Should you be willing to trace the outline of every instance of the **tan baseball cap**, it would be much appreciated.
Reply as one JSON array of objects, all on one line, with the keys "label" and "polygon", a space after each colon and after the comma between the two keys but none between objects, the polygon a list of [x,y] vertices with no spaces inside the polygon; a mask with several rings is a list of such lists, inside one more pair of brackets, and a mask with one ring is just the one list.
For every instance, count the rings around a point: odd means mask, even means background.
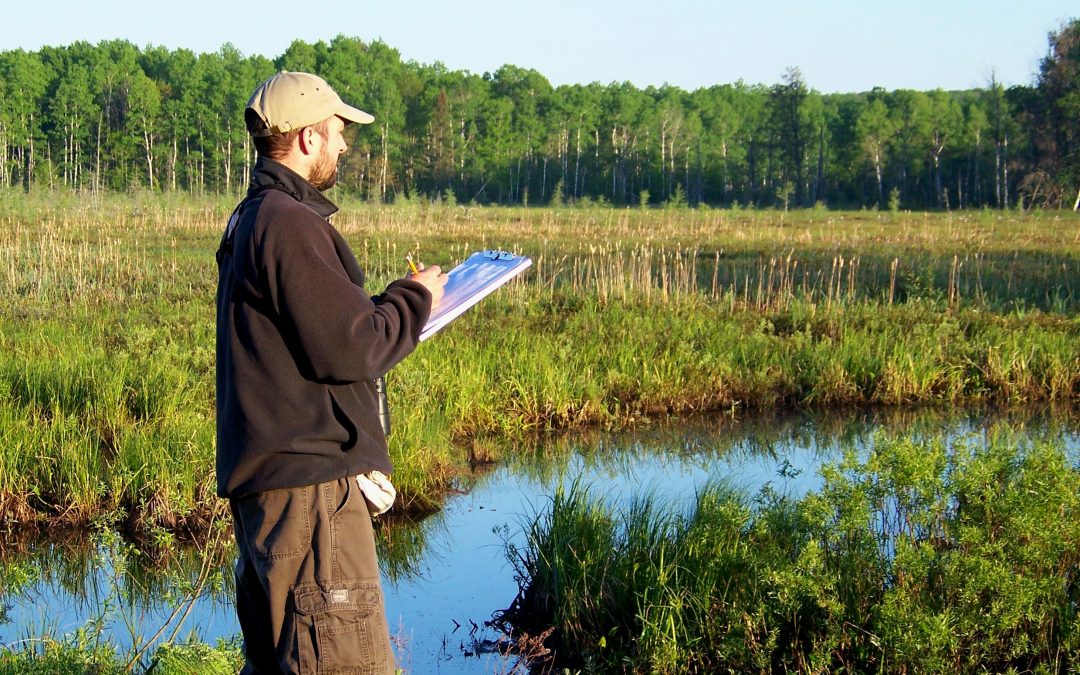
[{"label": "tan baseball cap", "polygon": [[267,128],[251,133],[257,137],[266,137],[295,130],[318,123],[335,115],[349,122],[367,124],[375,121],[373,116],[343,102],[337,93],[320,77],[307,73],[283,71],[268,79],[256,88],[247,105],[265,124]]}]

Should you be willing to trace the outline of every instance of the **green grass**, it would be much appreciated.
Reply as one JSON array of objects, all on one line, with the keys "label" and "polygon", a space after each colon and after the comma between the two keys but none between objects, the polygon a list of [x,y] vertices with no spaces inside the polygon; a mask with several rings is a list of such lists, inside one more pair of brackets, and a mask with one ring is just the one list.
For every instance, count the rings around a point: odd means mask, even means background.
[{"label": "green grass", "polygon": [[[535,269],[423,345],[388,377],[394,422],[391,450],[404,512],[431,512],[472,451],[467,441],[483,434],[522,439],[541,430],[588,426],[627,427],[652,417],[701,411],[844,406],[1054,401],[1074,406],[1080,399],[1080,215],[1051,213],[908,214],[694,210],[449,208],[411,202],[392,208],[348,203],[336,219],[370,276],[372,291],[402,274],[407,251],[430,263],[451,265],[479,247],[506,247],[533,255]],[[4,192],[0,194],[0,509],[5,525],[48,522],[87,523],[104,514],[119,514],[133,530],[199,530],[223,509],[213,494],[213,306],[216,281],[213,253],[231,204],[227,199],[145,194],[101,196]]]},{"label": "green grass", "polygon": [[143,672],[158,675],[224,675],[236,673],[243,665],[244,661],[238,644],[222,643],[213,646],[199,642],[173,644],[167,643],[157,648],[145,668],[131,669],[114,647],[107,644],[92,644],[81,634],[62,640],[47,638],[36,639],[32,644],[23,644],[16,649],[0,649],[0,675],[118,675],[131,672]]},{"label": "green grass", "polygon": [[955,441],[880,438],[867,457],[850,454],[823,470],[824,488],[796,501],[767,488],[752,499],[718,483],[703,489],[690,505],[668,503],[644,494],[628,509],[617,509],[586,486],[574,485],[557,492],[550,507],[528,529],[526,545],[508,550],[520,579],[521,593],[502,619],[510,628],[535,634],[553,625],[550,645],[564,664],[590,672],[715,673],[889,673],[1074,672],[1080,661],[1080,470],[1059,441],[1020,442],[1003,433]]}]

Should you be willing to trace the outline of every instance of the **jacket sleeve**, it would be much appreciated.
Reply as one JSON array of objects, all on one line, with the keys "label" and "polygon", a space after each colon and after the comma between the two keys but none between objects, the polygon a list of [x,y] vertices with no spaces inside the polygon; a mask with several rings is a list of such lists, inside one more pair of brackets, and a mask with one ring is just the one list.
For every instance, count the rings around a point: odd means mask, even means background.
[{"label": "jacket sleeve", "polygon": [[350,278],[335,246],[330,225],[298,203],[293,218],[267,229],[261,242],[265,289],[281,324],[280,328],[299,367],[306,377],[330,383],[345,383],[372,379],[383,374],[416,348],[420,332],[430,313],[431,297],[427,289],[417,282],[402,280],[394,282],[379,296],[371,298],[364,289]]}]

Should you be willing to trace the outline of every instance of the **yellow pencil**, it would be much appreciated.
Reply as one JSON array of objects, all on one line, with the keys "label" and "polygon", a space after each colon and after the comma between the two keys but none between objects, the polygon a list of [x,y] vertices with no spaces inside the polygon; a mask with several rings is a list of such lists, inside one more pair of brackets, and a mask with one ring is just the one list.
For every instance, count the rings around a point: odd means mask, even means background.
[{"label": "yellow pencil", "polygon": [[412,274],[419,274],[420,271],[417,266],[414,262],[411,255],[406,255],[405,258],[409,266],[410,270]]}]

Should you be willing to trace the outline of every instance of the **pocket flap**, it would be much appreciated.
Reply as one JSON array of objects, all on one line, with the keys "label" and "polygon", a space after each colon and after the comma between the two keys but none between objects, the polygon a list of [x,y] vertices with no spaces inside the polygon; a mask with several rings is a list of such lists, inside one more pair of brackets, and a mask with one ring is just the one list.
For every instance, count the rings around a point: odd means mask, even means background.
[{"label": "pocket flap", "polygon": [[293,591],[295,607],[297,612],[304,615],[311,615],[334,611],[349,610],[370,611],[379,605],[379,591],[377,582],[369,580],[343,580],[325,588],[317,584],[306,584],[295,587]]}]

